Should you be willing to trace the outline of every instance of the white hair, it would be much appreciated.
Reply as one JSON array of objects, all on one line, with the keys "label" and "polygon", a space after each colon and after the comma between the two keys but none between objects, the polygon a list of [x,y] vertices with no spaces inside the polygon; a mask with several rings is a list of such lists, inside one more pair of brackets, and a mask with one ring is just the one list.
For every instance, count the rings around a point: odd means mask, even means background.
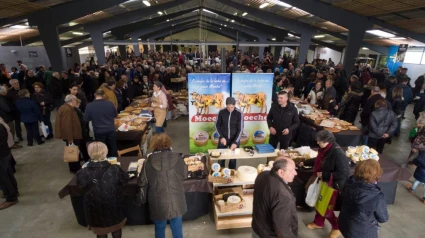
[{"label": "white hair", "polygon": [[73,95],[70,94],[66,96],[64,100],[66,102],[64,103],[68,103],[73,102],[71,101],[77,99],[77,97]]},{"label": "white hair", "polygon": [[19,82],[18,79],[11,79],[10,81],[9,79],[9,84],[12,85],[14,83]]},{"label": "white hair", "polygon": [[8,90],[7,89],[5,86],[0,86],[0,94],[3,94],[7,93]]}]

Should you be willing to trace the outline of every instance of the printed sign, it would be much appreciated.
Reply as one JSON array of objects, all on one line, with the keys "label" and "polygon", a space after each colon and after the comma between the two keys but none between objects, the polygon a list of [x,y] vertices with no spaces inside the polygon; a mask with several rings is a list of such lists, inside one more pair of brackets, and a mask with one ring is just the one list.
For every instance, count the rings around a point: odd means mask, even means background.
[{"label": "printed sign", "polygon": [[225,107],[225,99],[230,96],[230,74],[188,74],[189,107],[189,121],[190,153],[205,152],[209,149],[217,148],[218,142],[218,138],[215,129],[215,123],[218,112]]},{"label": "printed sign", "polygon": [[398,58],[397,55],[399,47],[400,46],[390,46],[389,49],[387,62],[387,66],[392,76],[393,74],[394,76],[394,72],[398,69],[397,68],[403,64],[403,63],[398,61],[397,58]]},{"label": "printed sign", "polygon": [[243,112],[244,120],[244,129],[240,141],[241,147],[258,144],[267,144],[269,140],[269,130],[267,124],[267,114],[271,107],[271,99],[273,83],[273,74],[269,73],[262,74],[256,73],[257,74],[235,73],[232,76],[232,95],[236,100],[236,107]]}]

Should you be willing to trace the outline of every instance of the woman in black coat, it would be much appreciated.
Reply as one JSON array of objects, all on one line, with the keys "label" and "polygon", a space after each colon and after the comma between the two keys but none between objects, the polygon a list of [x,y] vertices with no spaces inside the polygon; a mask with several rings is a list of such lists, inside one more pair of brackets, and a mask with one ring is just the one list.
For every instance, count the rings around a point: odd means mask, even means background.
[{"label": "woman in black coat", "polygon": [[341,110],[340,119],[341,119],[354,124],[355,119],[359,110],[360,104],[361,104],[363,95],[362,88],[361,84],[358,82],[354,82],[350,84],[350,85],[348,93],[342,100],[342,101],[335,109],[341,108]]},{"label": "woman in black coat", "polygon": [[361,161],[356,166],[354,174],[347,181],[343,190],[343,203],[339,217],[338,223],[341,232],[345,238],[378,238],[379,223],[387,222],[389,218],[387,210],[386,199],[380,188],[377,184],[382,174],[382,170],[379,163],[375,160],[369,160]]},{"label": "woman in black coat", "polygon": [[50,94],[44,91],[44,86],[41,82],[37,82],[32,85],[33,89],[34,87],[34,92],[31,97],[32,101],[33,99],[39,107],[43,115],[43,121],[45,125],[49,128],[49,134],[46,138],[46,140],[50,139],[54,137],[53,133],[53,129],[51,121],[51,111],[54,110],[55,106],[54,101]]},{"label": "woman in black coat", "polygon": [[[130,101],[134,101],[132,100],[137,97],[145,94],[144,92],[144,88],[143,83],[139,81],[139,78],[136,74],[133,79],[133,80],[128,87],[128,99],[129,97]],[[148,89],[146,92],[146,96],[148,93]],[[146,80],[147,82],[147,78],[146,76]]]},{"label": "woman in black coat", "polygon": [[121,229],[126,223],[126,218],[122,202],[123,198],[122,193],[122,189],[128,180],[128,175],[123,171],[119,165],[111,165],[106,158],[108,151],[106,145],[101,142],[91,142],[88,147],[88,152],[91,159],[85,168],[78,171],[77,176],[77,183],[84,192],[84,210],[89,228],[97,235],[97,238],[107,238],[108,233],[112,233],[112,238],[120,238],[122,233]]},{"label": "woman in black coat", "polygon": [[[323,182],[330,182],[331,177],[333,181],[332,186],[339,192],[335,206],[336,212],[340,208],[342,201],[341,193],[346,180],[349,176],[350,171],[349,168],[349,161],[344,152],[336,142],[333,134],[325,129],[316,134],[316,140],[320,148],[316,159],[307,160],[303,163],[300,163],[300,166],[306,165],[307,166],[314,166],[314,176],[321,178]],[[316,210],[314,221],[308,224],[307,227],[312,230],[316,229],[320,229],[324,227],[325,218],[331,223],[332,230],[329,237],[334,238],[338,237],[341,234],[338,225],[338,219],[332,210],[325,214],[325,217],[320,215]]]},{"label": "woman in black coat", "polygon": [[168,219],[174,237],[183,237],[182,228],[182,216],[186,213],[187,209],[183,181],[187,176],[187,167],[179,153],[172,152],[171,148],[172,142],[171,138],[164,133],[153,135],[150,141],[150,146],[153,150],[153,153],[149,155],[145,162],[144,166],[138,178],[138,183],[142,190],[147,188],[147,200],[149,204],[150,218],[154,221],[155,227],[155,237],[165,237],[165,230]]},{"label": "woman in black coat", "polygon": [[394,136],[398,137],[400,134],[401,124],[403,105],[403,90],[402,88],[397,86],[398,87],[394,87],[392,93],[392,97],[391,104],[393,112],[396,114],[398,123],[397,128],[394,134]]}]

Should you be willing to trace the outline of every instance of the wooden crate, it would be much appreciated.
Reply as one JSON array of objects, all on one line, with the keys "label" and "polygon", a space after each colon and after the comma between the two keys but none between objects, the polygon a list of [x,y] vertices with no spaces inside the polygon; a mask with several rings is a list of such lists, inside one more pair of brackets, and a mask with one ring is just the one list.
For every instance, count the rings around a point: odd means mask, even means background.
[{"label": "wooden crate", "polygon": [[211,172],[208,177],[208,181],[212,183],[217,183],[226,184],[231,183],[233,182],[236,175],[236,171],[235,170],[231,170],[231,176],[229,178],[217,177],[213,177]]},{"label": "wooden crate", "polygon": [[[217,206],[220,213],[223,213],[235,211],[243,209],[246,207],[246,202],[243,197],[243,191],[241,187],[235,187],[233,188],[217,189],[218,194],[214,196],[214,201]],[[223,195],[226,193],[237,193],[241,199],[241,202],[234,204],[229,204],[225,203],[224,205],[220,205],[218,202],[219,200],[223,200]]]}]

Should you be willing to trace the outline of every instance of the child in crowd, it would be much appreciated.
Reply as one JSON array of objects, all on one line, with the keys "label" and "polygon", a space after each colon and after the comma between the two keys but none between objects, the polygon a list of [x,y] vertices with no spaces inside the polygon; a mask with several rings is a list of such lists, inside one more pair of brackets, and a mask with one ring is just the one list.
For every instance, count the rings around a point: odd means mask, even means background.
[{"label": "child in crowd", "polygon": [[[418,167],[415,169],[414,176],[415,180],[413,184],[413,185],[409,183],[406,187],[407,187],[408,191],[412,193],[415,191],[419,184],[423,184],[425,189],[425,134],[425,129],[421,128],[416,137],[412,145],[412,152],[417,153],[415,152],[419,152],[418,156],[413,160],[413,164],[414,164]],[[421,200],[425,205],[425,193],[423,197]]]}]

